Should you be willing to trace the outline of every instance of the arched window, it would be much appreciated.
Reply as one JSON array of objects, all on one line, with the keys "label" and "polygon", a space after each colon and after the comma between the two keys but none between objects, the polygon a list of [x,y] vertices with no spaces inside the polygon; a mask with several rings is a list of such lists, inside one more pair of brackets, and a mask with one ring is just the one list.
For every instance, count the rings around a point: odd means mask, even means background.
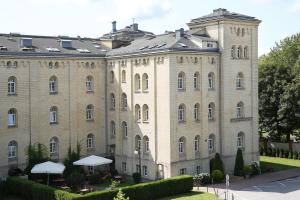
[{"label": "arched window", "polygon": [[110,126],[110,132],[112,137],[114,137],[116,134],[116,129],[115,122],[113,121],[111,121]]},{"label": "arched window", "polygon": [[135,118],[138,123],[141,119],[141,112],[140,107],[137,103],[135,106]]},{"label": "arched window", "polygon": [[9,127],[13,127],[17,125],[17,110],[14,108],[10,108],[12,109],[9,109],[8,113],[7,122]]},{"label": "arched window", "polygon": [[93,149],[94,147],[94,135],[91,133],[87,135],[86,146],[87,144],[87,149],[90,150],[88,149]]},{"label": "arched window", "polygon": [[141,149],[141,137],[138,135],[136,135],[135,138],[135,150],[140,151]]},{"label": "arched window", "polygon": [[243,150],[245,149],[245,140],[244,142],[245,138],[245,134],[243,132],[239,132],[237,138],[237,148]]},{"label": "arched window", "polygon": [[86,109],[86,120],[93,120],[93,113],[94,109],[93,104],[92,106],[91,104],[87,106]]},{"label": "arched window", "polygon": [[199,72],[195,72],[194,75],[193,85],[195,90],[199,90],[200,88],[200,83],[199,85],[200,81],[200,77]]},{"label": "arched window", "polygon": [[127,82],[126,81],[126,71],[124,70],[123,69],[121,75],[122,77],[121,78],[123,83]]},{"label": "arched window", "polygon": [[8,93],[9,95],[16,94],[16,78],[14,77],[10,77],[8,80]]},{"label": "arched window", "polygon": [[139,74],[135,74],[135,91],[139,91],[141,89],[140,76]]},{"label": "arched window", "polygon": [[12,65],[11,61],[7,61],[6,65],[7,67],[11,67]]},{"label": "arched window", "polygon": [[179,140],[178,145],[178,150],[180,154],[184,153],[185,151],[185,141],[186,143],[185,137],[181,137]]},{"label": "arched window", "polygon": [[13,66],[15,69],[18,65],[18,62],[16,61],[14,61]]},{"label": "arched window", "polygon": [[196,137],[195,135],[194,144],[194,148],[195,152],[199,152],[200,150],[199,145],[200,147],[200,137],[198,134]]},{"label": "arched window", "polygon": [[244,53],[243,51],[244,54],[244,58],[247,59],[248,57],[248,47],[246,47],[248,46],[244,47]]},{"label": "arched window", "polygon": [[208,89],[214,89],[215,84],[214,81],[214,73],[212,72],[211,71],[208,75]]},{"label": "arched window", "polygon": [[211,153],[215,152],[215,135],[214,134],[210,134],[208,140],[208,149],[209,153]]},{"label": "arched window", "polygon": [[185,120],[185,105],[184,104],[180,104],[178,108],[178,122],[184,122]]},{"label": "arched window", "polygon": [[215,105],[214,103],[210,103],[208,106],[208,118],[209,120],[213,120],[214,119]]},{"label": "arched window", "polygon": [[180,90],[184,90],[185,88],[185,73],[184,72],[180,72],[178,75],[178,89]]},{"label": "arched window", "polygon": [[57,69],[59,67],[59,63],[57,62],[56,61],[54,65]]},{"label": "arched window", "polygon": [[49,93],[52,94],[57,93],[57,78],[54,76],[52,76],[49,81]]},{"label": "arched window", "polygon": [[57,123],[57,111],[58,113],[57,107],[53,106],[50,108],[49,117],[49,122],[52,123]]},{"label": "arched window", "polygon": [[57,137],[54,137],[50,139],[49,149],[50,151],[50,155],[53,154],[58,154],[59,152],[58,146],[59,148],[58,144],[59,145]]},{"label": "arched window", "polygon": [[126,122],[124,120],[122,123],[122,127],[123,137],[126,138],[128,137],[128,127]]},{"label": "arched window", "polygon": [[14,141],[10,141],[8,144],[8,159],[13,159],[17,158],[17,153],[18,155],[17,150],[17,146],[18,148],[17,142],[13,140]]},{"label": "arched window", "polygon": [[143,139],[143,147],[144,147],[143,151],[144,153],[148,153],[150,151],[149,148],[149,138],[146,136],[144,136]]},{"label": "arched window", "polygon": [[149,120],[149,110],[148,105],[144,104],[143,107],[143,121],[146,122]]},{"label": "arched window", "polygon": [[239,72],[236,77],[236,88],[239,89],[243,88],[243,73],[241,72]]},{"label": "arched window", "polygon": [[93,77],[92,76],[88,76],[86,79],[86,91],[89,92],[93,92],[94,86]]},{"label": "arched window", "polygon": [[237,57],[238,59],[242,58],[242,48],[240,45],[237,50]]},{"label": "arched window", "polygon": [[199,103],[196,103],[194,106],[194,116],[193,116],[195,121],[198,121],[199,119],[199,113],[200,107]]},{"label": "arched window", "polygon": [[112,92],[110,95],[111,109],[111,110],[115,110],[115,96]]},{"label": "arched window", "polygon": [[237,36],[239,36],[241,31],[239,27],[237,30]]},{"label": "arched window", "polygon": [[232,46],[231,49],[231,58],[234,59],[236,58],[236,46]]},{"label": "arched window", "polygon": [[53,66],[53,62],[49,62],[48,66],[50,67],[48,68],[52,68]]},{"label": "arched window", "polygon": [[244,106],[243,102],[239,102],[237,105],[236,110],[236,117],[239,118],[243,118],[244,116]]},{"label": "arched window", "polygon": [[143,91],[147,91],[149,86],[148,77],[149,76],[145,73],[144,73],[142,78],[143,80],[142,79],[143,83]]},{"label": "arched window", "polygon": [[110,82],[113,83],[114,83],[115,75],[114,77],[114,72],[112,71],[110,71]]},{"label": "arched window", "polygon": [[127,101],[127,95],[124,93],[123,92],[121,97],[123,98],[121,98],[122,110],[126,111],[128,106]]}]

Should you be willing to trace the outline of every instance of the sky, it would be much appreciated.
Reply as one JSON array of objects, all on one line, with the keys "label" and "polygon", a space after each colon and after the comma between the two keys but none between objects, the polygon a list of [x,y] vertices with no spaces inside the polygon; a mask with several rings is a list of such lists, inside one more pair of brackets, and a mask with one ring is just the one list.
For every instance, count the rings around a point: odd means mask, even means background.
[{"label": "sky", "polygon": [[259,27],[259,46],[258,51],[259,55],[269,52],[275,43],[286,37],[300,32],[300,0],[0,0],[1,9],[0,14],[0,33],[8,33],[12,32],[24,34],[43,35],[57,36],[62,35],[88,37],[99,37],[103,34],[111,31],[111,22],[117,20],[117,30],[133,23],[133,20],[139,24],[139,29],[152,32],[158,34],[165,32],[166,30],[171,31],[181,28],[187,29],[186,23],[195,18],[211,13],[213,9],[220,8],[225,8],[230,11],[253,16],[263,21]]}]

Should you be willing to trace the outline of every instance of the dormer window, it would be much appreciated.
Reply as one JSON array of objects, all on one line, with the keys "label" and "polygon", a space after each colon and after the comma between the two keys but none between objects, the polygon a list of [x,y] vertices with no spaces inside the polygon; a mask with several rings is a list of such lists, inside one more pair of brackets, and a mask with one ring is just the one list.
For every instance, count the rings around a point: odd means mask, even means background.
[{"label": "dormer window", "polygon": [[60,46],[63,48],[72,48],[72,40],[60,40]]},{"label": "dormer window", "polygon": [[213,47],[213,43],[209,42],[208,41],[207,46],[208,48],[212,48]]},{"label": "dormer window", "polygon": [[32,47],[32,38],[21,38],[20,42],[20,46],[23,47]]}]

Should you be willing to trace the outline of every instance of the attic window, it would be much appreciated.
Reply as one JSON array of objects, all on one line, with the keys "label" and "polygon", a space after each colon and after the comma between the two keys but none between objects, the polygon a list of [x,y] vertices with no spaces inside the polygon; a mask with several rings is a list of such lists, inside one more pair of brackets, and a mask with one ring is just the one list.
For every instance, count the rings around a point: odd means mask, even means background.
[{"label": "attic window", "polygon": [[212,48],[213,47],[213,43],[209,42],[208,41],[207,46],[208,48]]},{"label": "attic window", "polygon": [[187,48],[188,46],[182,43],[178,43],[179,48],[180,47]]},{"label": "attic window", "polygon": [[72,48],[72,40],[60,40],[60,46],[63,48]]},{"label": "attic window", "polygon": [[87,49],[77,49],[78,52],[83,53],[89,53],[91,52]]},{"label": "attic window", "polygon": [[23,47],[32,47],[32,38],[21,38],[20,42],[20,46]]},{"label": "attic window", "polygon": [[52,52],[60,52],[60,50],[56,48],[46,48],[47,51]]},{"label": "attic window", "polygon": [[0,46],[0,51],[8,51],[8,48],[4,46]]}]

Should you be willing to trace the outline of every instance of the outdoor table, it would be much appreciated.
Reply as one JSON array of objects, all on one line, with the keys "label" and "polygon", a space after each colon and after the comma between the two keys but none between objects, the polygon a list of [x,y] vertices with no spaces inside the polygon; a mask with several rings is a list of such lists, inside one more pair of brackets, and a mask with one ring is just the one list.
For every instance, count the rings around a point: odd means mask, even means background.
[{"label": "outdoor table", "polygon": [[85,188],[83,189],[81,189],[80,192],[81,194],[85,194],[89,192],[89,189]]},{"label": "outdoor table", "polygon": [[64,190],[70,189],[70,187],[66,186],[61,186],[63,187],[59,187]]}]

